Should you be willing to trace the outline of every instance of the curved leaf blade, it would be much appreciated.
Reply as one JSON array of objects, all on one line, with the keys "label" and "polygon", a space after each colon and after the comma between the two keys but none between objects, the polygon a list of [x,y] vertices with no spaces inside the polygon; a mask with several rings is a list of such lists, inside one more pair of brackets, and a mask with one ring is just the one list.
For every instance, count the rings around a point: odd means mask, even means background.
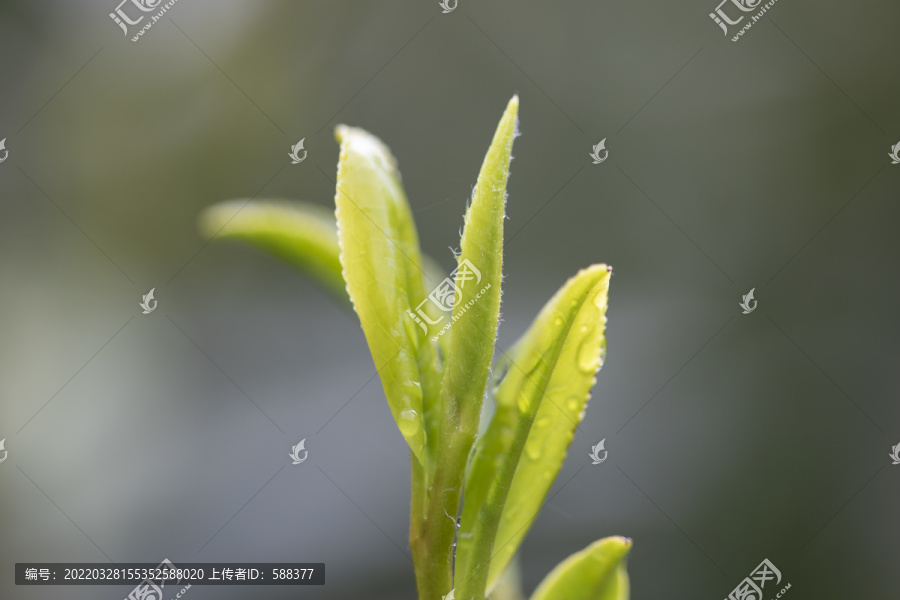
[{"label": "curved leaf blade", "polygon": [[[590,394],[606,355],[605,327],[611,266],[600,264],[584,269],[565,286],[558,305],[564,311],[566,299],[570,310],[578,307],[570,326],[555,366],[543,392],[524,446],[524,460],[519,461],[506,498],[495,541],[495,553],[490,569],[489,582],[494,581],[512,557],[537,515],[546,496],[562,465],[576,429],[582,420]],[[524,355],[520,364],[528,364],[528,357],[543,356],[544,348],[552,347],[552,340],[536,330],[534,338],[527,334],[521,351]],[[552,327],[548,319],[543,322],[544,331]]]},{"label": "curved leaf blade", "polygon": [[309,276],[342,301],[349,302],[339,260],[339,248],[336,227],[332,211],[311,203],[270,200],[249,201],[237,199],[216,204],[204,210],[200,217],[200,228],[203,235],[208,238],[236,239],[248,242],[284,260]]},{"label": "curved leaf blade", "polygon": [[[598,357],[604,340],[605,313],[610,269],[605,265],[593,265],[571,277],[543,308],[526,333],[508,353],[500,368],[502,382],[494,389],[495,411],[485,434],[479,439],[467,477],[456,564],[462,568],[464,593],[476,595],[490,589],[497,577],[506,567],[533,520],[562,463],[599,365]],[[581,401],[559,407],[561,394],[574,394]],[[573,364],[573,347],[580,363]],[[578,411],[570,415],[566,409]]]},{"label": "curved leaf blade", "polygon": [[509,353],[510,365],[496,392],[498,407],[503,407],[503,416],[498,419],[501,430],[504,422],[516,422],[512,451],[507,451],[506,468],[500,474],[499,489],[502,493],[502,512],[496,529],[487,587],[489,589],[511,559],[541,508],[543,501],[562,465],[576,429],[581,420],[599,369],[605,357],[605,329],[609,282],[612,268],[598,263],[580,271],[566,282],[542,310],[530,328]]},{"label": "curved leaf blade", "polygon": [[562,598],[569,600],[628,600],[630,595],[628,574],[626,568],[626,557],[633,543],[630,539],[619,537],[609,537],[598,541],[580,552],[574,554],[555,567],[540,584],[532,596],[530,600],[558,600]]},{"label": "curved leaf blade", "polygon": [[[423,298],[422,265],[416,231],[394,157],[379,139],[362,129],[339,125],[335,131],[340,148],[335,200],[342,271],[348,294],[358,315],[383,386],[390,409],[400,430],[418,461],[425,465],[425,429],[423,417],[423,375],[420,371],[420,349],[430,350],[415,322],[408,316]],[[433,361],[421,369],[429,372],[429,382],[432,378]]]}]

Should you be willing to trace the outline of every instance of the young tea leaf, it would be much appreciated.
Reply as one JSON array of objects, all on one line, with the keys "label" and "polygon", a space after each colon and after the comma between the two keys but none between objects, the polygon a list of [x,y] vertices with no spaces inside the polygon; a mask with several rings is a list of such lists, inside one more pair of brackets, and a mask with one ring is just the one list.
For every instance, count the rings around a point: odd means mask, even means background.
[{"label": "young tea leaf", "polygon": [[[411,545],[427,539],[427,545],[413,549],[419,563],[428,565],[431,575],[417,580],[422,599],[447,595],[452,582],[450,569],[453,562],[453,549],[456,530],[454,517],[459,509],[466,465],[476,435],[498,322],[502,271],[502,239],[507,180],[511,149],[516,130],[518,98],[513,96],[500,121],[481,168],[471,202],[466,214],[460,254],[454,280],[442,282],[432,295],[452,307],[452,327],[449,331],[450,340],[439,397],[440,439],[434,448],[436,460],[429,464],[427,513],[422,520],[424,533],[415,539],[411,535]],[[469,598],[456,590],[457,596]]]},{"label": "young tea leaf", "polygon": [[608,537],[594,543],[585,549],[569,557],[552,570],[534,592],[530,600],[629,600],[629,581],[625,561],[632,544],[630,539],[619,537]]},{"label": "young tea leaf", "polygon": [[208,238],[240,239],[251,243],[281,258],[311,277],[342,301],[349,301],[341,272],[338,241],[333,212],[310,203],[263,200],[257,201],[233,200],[217,204],[206,209],[200,217],[200,231]]},{"label": "young tea leaf", "polygon": [[580,421],[605,348],[605,318],[610,270],[606,265],[594,265],[573,276],[548,302],[525,334],[507,354],[499,369],[507,371],[494,392],[496,410],[486,432],[479,440],[466,483],[466,496],[462,514],[457,562],[475,597],[490,588],[511,559],[528,530],[561,466],[577,425]]},{"label": "young tea leaf", "polygon": [[394,158],[380,139],[363,130],[342,125],[335,128],[340,150],[335,199],[341,262],[349,296],[358,315],[383,386],[389,406],[400,430],[419,462],[425,464],[425,424],[423,418],[423,388],[436,388],[436,367],[433,349],[410,316],[415,308],[425,297],[422,280],[423,272],[416,231]]},{"label": "young tea leaf", "polygon": [[[540,355],[553,344],[554,330],[558,325],[559,313],[568,314],[577,310],[565,336],[565,341],[540,401],[524,447],[524,460],[519,461],[504,506],[495,542],[495,555],[491,565],[490,582],[499,575],[518,547],[538,512],[562,465],[578,424],[582,421],[590,393],[606,355],[605,331],[609,281],[612,269],[601,264],[584,269],[571,279],[555,299],[559,308],[552,320],[544,319],[543,335],[525,335],[533,356]],[[523,356],[520,364],[528,366],[529,360]],[[527,356],[528,351],[523,346],[522,353]],[[527,403],[530,408],[534,403],[533,399]],[[520,395],[516,402],[521,405],[522,400]]]},{"label": "young tea leaf", "polygon": [[491,363],[499,316],[502,271],[503,223],[505,212],[506,191],[513,141],[517,131],[518,97],[514,96],[509,102],[497,128],[481,168],[470,204],[466,213],[455,284],[460,293],[453,308],[448,360],[441,394],[448,433],[454,435],[458,432],[472,440],[477,430],[483,396]]}]

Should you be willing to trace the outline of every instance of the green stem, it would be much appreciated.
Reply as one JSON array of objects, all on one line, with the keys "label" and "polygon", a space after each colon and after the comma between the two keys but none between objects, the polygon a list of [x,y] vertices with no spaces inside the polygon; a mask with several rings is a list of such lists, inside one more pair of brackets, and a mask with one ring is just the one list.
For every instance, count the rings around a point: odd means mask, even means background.
[{"label": "green stem", "polygon": [[531,425],[531,420],[525,418],[517,428],[513,443],[501,463],[494,476],[494,481],[472,524],[471,537],[463,542],[467,545],[467,564],[457,564],[457,585],[459,597],[474,600],[484,600],[489,576],[491,559],[495,550],[494,545],[502,514],[512,480]]},{"label": "green stem", "polygon": [[419,598],[425,598],[428,591],[425,565],[427,561],[427,546],[425,538],[425,510],[427,493],[426,482],[426,471],[424,467],[411,452],[410,456],[411,466],[411,497],[409,543],[412,552]]},{"label": "green stem", "polygon": [[[454,552],[454,540],[456,532],[456,515],[459,508],[466,462],[470,448],[474,440],[472,436],[458,435],[451,436],[450,443],[437,462],[432,480],[428,482],[425,497],[424,514],[412,516],[410,543],[412,551],[420,600],[440,600],[453,589],[452,567]],[[424,478],[424,468],[414,466],[413,483],[415,488],[417,478]]]}]

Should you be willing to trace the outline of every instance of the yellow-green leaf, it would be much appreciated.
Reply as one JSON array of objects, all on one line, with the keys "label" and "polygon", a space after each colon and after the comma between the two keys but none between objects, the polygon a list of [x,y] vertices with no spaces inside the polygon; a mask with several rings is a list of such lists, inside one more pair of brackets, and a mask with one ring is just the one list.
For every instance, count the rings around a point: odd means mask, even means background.
[{"label": "yellow-green leaf", "polygon": [[425,296],[422,283],[423,270],[416,231],[394,157],[380,139],[361,129],[340,125],[335,130],[340,146],[335,202],[341,265],[349,296],[358,315],[383,386],[391,412],[416,458],[425,465],[425,426],[423,418],[423,388],[432,387],[436,369],[431,345],[410,315]]},{"label": "yellow-green leaf", "polygon": [[459,434],[462,442],[455,444],[450,438],[445,443],[467,454],[477,430],[483,396],[490,369],[499,316],[502,271],[503,223],[505,213],[506,191],[513,141],[517,131],[518,97],[514,96],[510,101],[499,123],[482,165],[465,219],[455,280],[457,297],[453,307],[449,351],[441,395],[445,419],[444,430],[451,439]]},{"label": "yellow-green leaf", "polygon": [[605,327],[610,267],[600,264],[582,270],[569,280],[546,304],[528,330],[499,364],[497,377],[502,379],[494,392],[496,408],[487,430],[479,440],[466,483],[466,494],[461,521],[457,563],[463,570],[463,590],[476,596],[492,588],[493,583],[506,567],[531,525],[564,460],[568,446],[580,421],[605,348]]},{"label": "yellow-green leaf", "polygon": [[[439,410],[426,410],[426,414],[436,414],[440,417],[439,440],[434,446],[429,439],[428,456],[435,458],[427,463],[427,512],[421,520],[420,534],[413,532],[410,538],[417,564],[427,564],[432,576],[417,578],[420,595],[423,599],[447,594],[452,583],[450,571],[455,530],[453,517],[459,509],[467,459],[476,436],[484,392],[489,371],[498,321],[502,272],[503,223],[510,156],[517,123],[518,97],[513,97],[508,104],[486,154],[465,219],[457,268],[430,293],[428,298],[453,311],[450,319],[444,318],[436,336],[449,336],[449,352],[444,353],[443,374],[439,397]],[[451,324],[449,332],[443,329]]]},{"label": "yellow-green leaf", "polygon": [[346,289],[341,273],[338,241],[333,212],[324,208],[310,203],[270,200],[258,200],[250,201],[239,199],[220,203],[205,209],[200,218],[200,230],[206,238],[240,239],[251,243],[281,258],[313,278],[330,292],[343,301],[348,301]]},{"label": "yellow-green leaf", "polygon": [[608,537],[594,543],[585,549],[572,555],[553,569],[536,589],[530,600],[629,600],[629,581],[626,566],[626,557],[632,545],[632,540],[620,537]]},{"label": "yellow-green leaf", "polygon": [[[519,461],[507,496],[494,545],[494,556],[490,569],[489,582],[493,581],[502,571],[517,549],[529,529],[562,465],[578,424],[582,421],[590,393],[606,355],[605,331],[609,281],[612,269],[601,263],[585,269],[571,279],[551,302],[556,307],[538,316],[540,324],[530,330],[517,348],[517,362],[525,367],[541,356],[541,363],[548,358],[546,352],[555,346],[553,328],[563,329],[568,322],[565,340],[549,380],[545,387],[524,447],[523,460]],[[531,377],[530,385],[540,385],[542,381]],[[516,403],[521,407],[523,395],[517,394]],[[528,399],[529,410],[533,407],[533,400]]]}]

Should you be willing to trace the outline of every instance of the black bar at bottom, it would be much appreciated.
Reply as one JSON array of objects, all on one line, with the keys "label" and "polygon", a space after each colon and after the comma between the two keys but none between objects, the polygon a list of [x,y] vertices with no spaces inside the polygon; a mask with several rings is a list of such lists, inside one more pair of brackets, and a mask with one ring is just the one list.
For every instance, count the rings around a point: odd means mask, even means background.
[{"label": "black bar at bottom", "polygon": [[24,586],[49,585],[146,585],[149,589],[193,585],[325,585],[325,563],[180,563],[176,565],[167,560],[162,563],[124,563],[116,565],[105,563],[15,563],[15,584]]}]

